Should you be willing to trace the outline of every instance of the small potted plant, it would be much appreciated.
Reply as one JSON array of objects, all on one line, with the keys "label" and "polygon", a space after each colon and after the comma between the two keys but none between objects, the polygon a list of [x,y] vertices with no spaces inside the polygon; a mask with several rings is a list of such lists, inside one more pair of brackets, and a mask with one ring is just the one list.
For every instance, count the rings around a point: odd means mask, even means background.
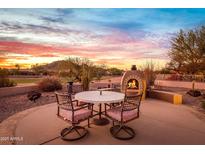
[{"label": "small potted plant", "polygon": [[68,85],[67,83],[67,85],[68,93],[72,94],[73,90],[73,83],[75,79],[73,78],[75,77],[70,76],[72,77],[68,77],[67,80]]},{"label": "small potted plant", "polygon": [[108,82],[109,84],[108,83],[108,88],[111,88],[111,80],[109,78]]},{"label": "small potted plant", "polygon": [[190,90],[186,93],[194,97],[196,97],[201,96],[201,92],[200,91],[195,89],[195,80],[193,80],[192,83],[192,90]]}]

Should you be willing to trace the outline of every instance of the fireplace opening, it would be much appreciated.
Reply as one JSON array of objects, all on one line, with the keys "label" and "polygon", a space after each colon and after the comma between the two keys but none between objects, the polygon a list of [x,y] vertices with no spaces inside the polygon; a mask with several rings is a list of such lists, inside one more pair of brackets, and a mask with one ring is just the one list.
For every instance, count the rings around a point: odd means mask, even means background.
[{"label": "fireplace opening", "polygon": [[130,79],[127,84],[127,89],[138,89],[139,88],[139,84],[137,80],[135,79]]}]

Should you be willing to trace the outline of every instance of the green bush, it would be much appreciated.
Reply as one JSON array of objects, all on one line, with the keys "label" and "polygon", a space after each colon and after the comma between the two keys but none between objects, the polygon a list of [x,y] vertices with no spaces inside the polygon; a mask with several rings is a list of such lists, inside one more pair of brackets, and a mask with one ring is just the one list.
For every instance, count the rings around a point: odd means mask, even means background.
[{"label": "green bush", "polygon": [[17,84],[13,81],[12,81],[8,78],[0,78],[0,87],[11,87],[16,85]]},{"label": "green bush", "polygon": [[49,92],[62,89],[62,87],[61,83],[59,79],[55,77],[47,77],[43,79],[38,83],[39,89],[41,89],[43,91]]},{"label": "green bush", "polygon": [[0,87],[11,87],[16,85],[16,83],[15,82],[10,80],[8,77],[9,72],[8,71],[7,69],[1,69],[0,67]]}]

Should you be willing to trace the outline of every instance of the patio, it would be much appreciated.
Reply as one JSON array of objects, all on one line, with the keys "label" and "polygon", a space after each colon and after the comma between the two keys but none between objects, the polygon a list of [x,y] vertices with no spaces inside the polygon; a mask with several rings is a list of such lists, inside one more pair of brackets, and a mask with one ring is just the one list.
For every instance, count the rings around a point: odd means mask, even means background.
[{"label": "patio", "polygon": [[[142,101],[141,112],[140,118],[133,121],[127,124],[135,130],[136,134],[135,138],[126,141],[118,140],[112,137],[109,131],[110,126],[111,128],[111,123],[105,126],[97,126],[91,123],[91,128],[89,128],[89,134],[84,138],[80,140],[71,142],[63,141],[59,136],[62,129],[69,124],[56,117],[56,103],[51,104],[26,110],[22,112],[16,114],[10,117],[6,120],[1,123],[0,128],[0,136],[10,136],[23,137],[23,139],[9,144],[70,144],[74,145],[101,144],[135,144],[133,145],[145,144],[205,144],[205,119],[202,113],[198,112],[191,108],[184,105],[175,105],[162,101],[154,99],[147,99]],[[87,121],[80,123],[87,128]]]}]

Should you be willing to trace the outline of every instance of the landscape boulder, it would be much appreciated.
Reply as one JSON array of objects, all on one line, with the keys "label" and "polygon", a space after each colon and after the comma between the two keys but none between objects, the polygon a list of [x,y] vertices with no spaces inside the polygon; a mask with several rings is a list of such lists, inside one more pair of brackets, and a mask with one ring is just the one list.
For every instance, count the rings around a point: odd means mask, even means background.
[{"label": "landscape boulder", "polygon": [[194,97],[196,97],[201,96],[201,92],[197,90],[190,90],[186,93]]},{"label": "landscape boulder", "polygon": [[37,102],[36,101],[37,99],[41,97],[41,93],[37,91],[32,91],[27,94],[27,98],[31,101]]}]

